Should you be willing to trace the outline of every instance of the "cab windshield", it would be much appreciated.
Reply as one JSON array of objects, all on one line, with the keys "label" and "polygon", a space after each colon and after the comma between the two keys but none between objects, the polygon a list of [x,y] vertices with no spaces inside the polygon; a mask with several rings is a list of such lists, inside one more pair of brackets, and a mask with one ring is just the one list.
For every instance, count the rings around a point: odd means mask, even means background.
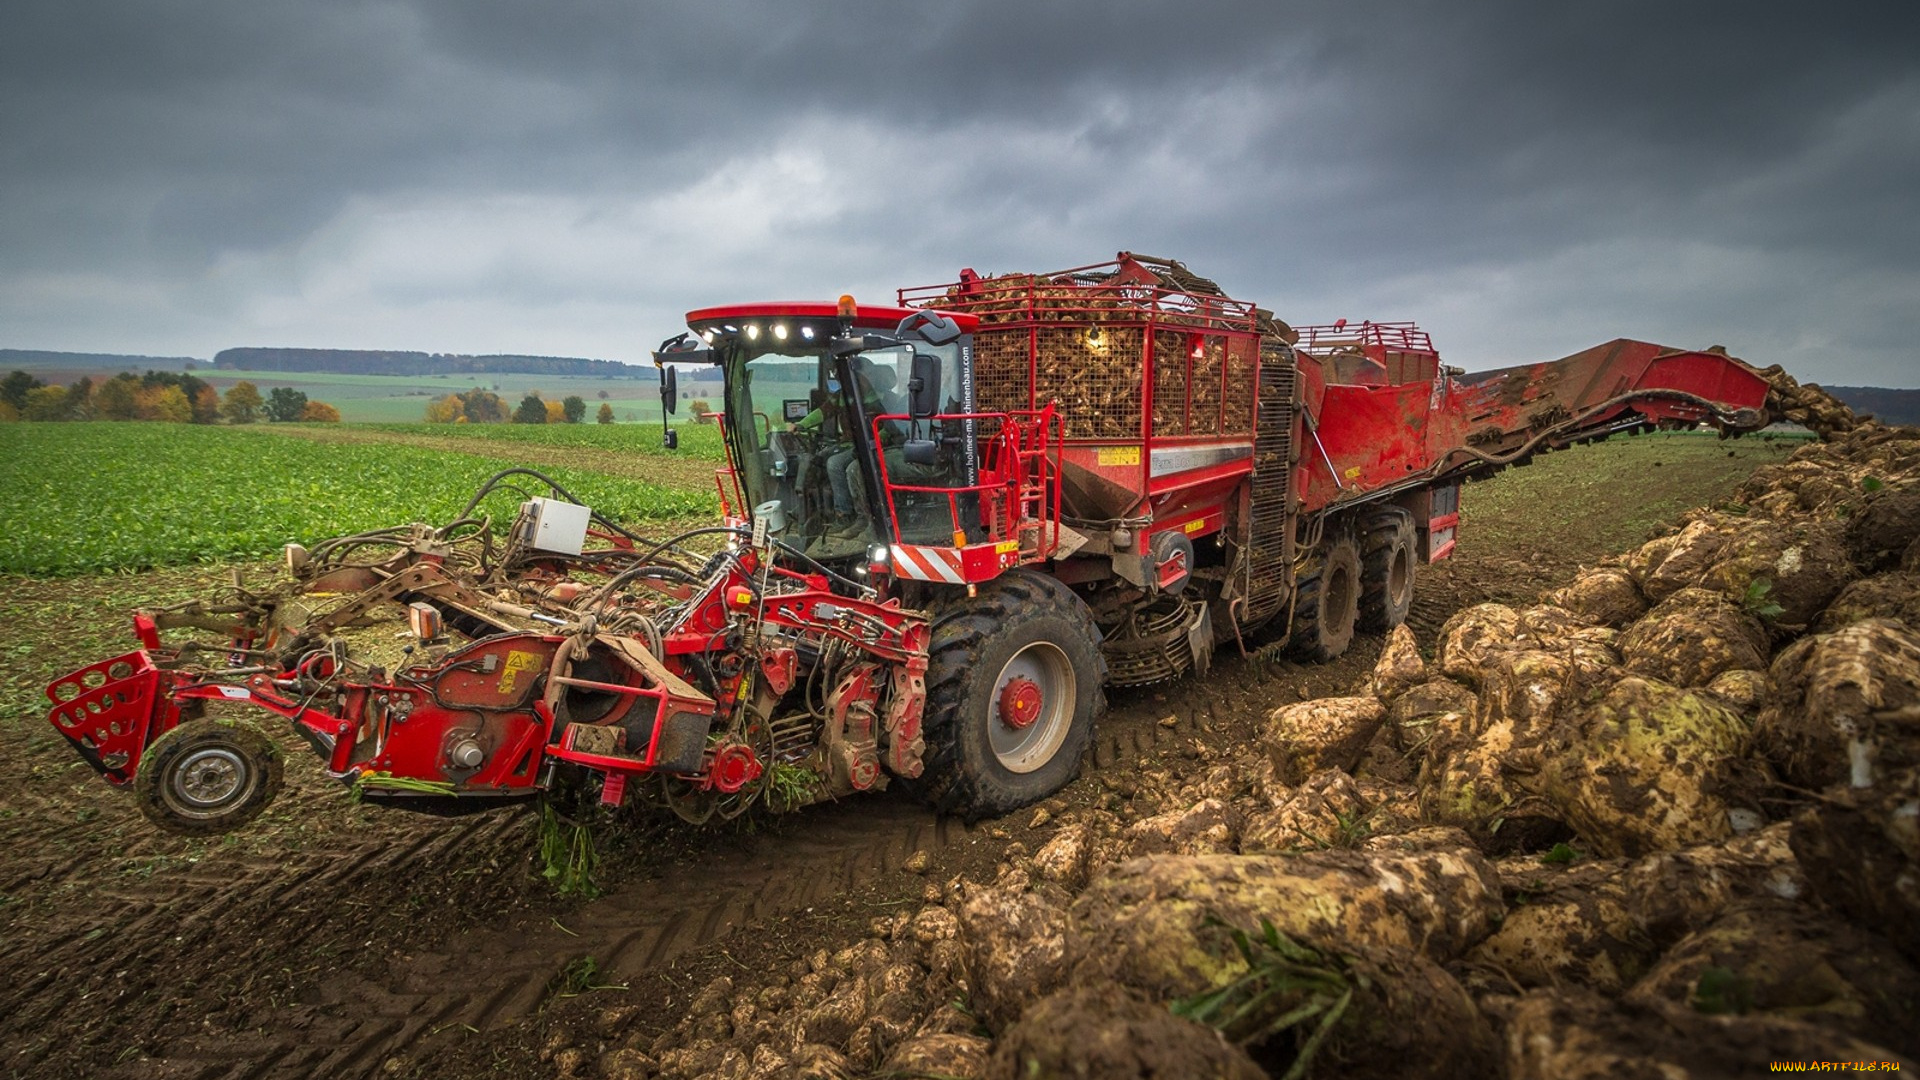
[{"label": "cab windshield", "polygon": [[[907,392],[915,351],[941,359],[940,412],[961,413],[959,345],[901,344],[837,359],[793,342],[757,342],[735,339],[719,351],[724,368],[727,434],[750,510],[776,501],[786,521],[783,539],[818,559],[862,556],[870,544],[892,542],[896,523],[905,542],[951,544],[955,524],[945,495],[898,492],[891,516],[881,490],[881,460],[893,485],[948,487],[965,486],[968,469],[961,422],[917,421],[908,420]],[[918,443],[915,463],[907,460],[908,441]],[[873,443],[876,419],[880,442]]]}]

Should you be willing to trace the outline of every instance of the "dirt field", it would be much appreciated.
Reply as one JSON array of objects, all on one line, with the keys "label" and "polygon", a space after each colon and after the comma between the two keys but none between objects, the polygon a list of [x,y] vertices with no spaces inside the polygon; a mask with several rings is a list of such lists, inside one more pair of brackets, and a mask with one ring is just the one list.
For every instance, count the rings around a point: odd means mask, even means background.
[{"label": "dirt field", "polygon": [[[773,970],[854,939],[956,876],[987,880],[1014,845],[1037,846],[1028,813],[970,828],[887,794],[723,831],[641,822],[604,841],[603,898],[589,902],[556,900],[533,872],[534,814],[518,808],[444,820],[356,804],[293,745],[286,793],[261,822],[230,838],[192,842],[157,832],[78,761],[42,718],[41,685],[67,668],[126,649],[125,608],[206,592],[228,568],[195,568],[128,577],[0,581],[8,641],[0,650],[0,935],[0,1073],[21,1077],[408,1077],[596,1075],[584,1051],[611,1014],[641,1035],[671,1028],[713,977]],[[1462,605],[1538,592],[1603,554],[1634,544],[1687,508],[1721,500],[1757,466],[1781,459],[1798,443],[1682,437],[1618,440],[1559,454],[1467,490],[1458,556],[1424,576],[1411,622],[1425,634]],[[1314,668],[1223,654],[1208,677],[1118,696],[1081,778],[1047,805],[1049,815],[1094,804],[1133,818],[1162,809],[1130,778],[1149,771],[1203,771],[1218,748],[1245,744],[1273,706],[1351,689],[1371,670],[1382,643],[1364,637],[1340,663]]]}]

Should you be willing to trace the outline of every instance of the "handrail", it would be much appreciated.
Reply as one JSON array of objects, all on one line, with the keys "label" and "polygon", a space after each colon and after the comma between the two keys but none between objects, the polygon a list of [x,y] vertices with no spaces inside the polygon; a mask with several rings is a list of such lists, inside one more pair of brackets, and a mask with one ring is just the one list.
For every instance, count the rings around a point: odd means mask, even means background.
[{"label": "handrail", "polygon": [[1375,346],[1397,351],[1437,355],[1429,334],[1411,322],[1368,322],[1353,324],[1323,324],[1294,326],[1300,337],[1294,346],[1308,351],[1345,345],[1362,347]]},{"label": "handrail", "polygon": [[[1001,536],[983,504],[980,516],[992,542],[1017,538],[1030,527],[1036,531],[1033,559],[1049,558],[1059,543],[1059,510],[1063,439],[1058,432],[1062,422],[1051,402],[1044,409],[940,414],[919,418],[903,413],[880,414],[872,418],[873,446],[881,446],[881,425],[899,421],[966,422],[999,421],[1002,427],[989,441],[999,441],[1012,431],[1013,470],[990,480],[958,485],[906,484],[891,479],[884,451],[876,455],[894,543],[906,543],[900,531],[897,495],[902,492],[947,495],[950,522],[956,527],[954,547],[965,547],[959,501],[962,495],[1004,492],[1012,536]],[[1029,514],[1026,504],[1035,503]]]},{"label": "handrail", "polygon": [[1048,274],[1017,274],[897,289],[897,299],[902,307],[927,307],[978,314],[985,320],[995,316],[1014,316],[998,322],[1086,322],[1106,324],[1146,321],[1230,331],[1257,331],[1259,315],[1254,303],[1173,284],[1138,281],[1090,281],[1076,278],[1090,271],[1121,268],[1117,261]]}]

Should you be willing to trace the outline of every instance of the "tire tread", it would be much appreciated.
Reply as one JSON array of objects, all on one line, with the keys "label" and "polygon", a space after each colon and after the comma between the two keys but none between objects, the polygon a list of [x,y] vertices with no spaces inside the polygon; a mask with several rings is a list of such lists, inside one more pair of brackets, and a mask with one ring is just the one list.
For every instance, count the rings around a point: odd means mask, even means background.
[{"label": "tire tread", "polygon": [[[1095,719],[1104,712],[1105,661],[1099,649],[1100,634],[1085,603],[1063,583],[1033,571],[1013,570],[981,588],[975,599],[949,603],[932,621],[926,709],[924,772],[908,785],[939,812],[958,814],[969,821],[1010,811],[1036,800],[1022,793],[1002,790],[992,777],[973,775],[963,764],[958,740],[949,728],[964,714],[970,677],[993,638],[1036,618],[1061,615],[1083,627],[1096,670],[1089,692]],[[1071,732],[1059,752],[1074,759],[1061,786],[1075,777],[1092,731],[1089,723],[1084,730]]]}]

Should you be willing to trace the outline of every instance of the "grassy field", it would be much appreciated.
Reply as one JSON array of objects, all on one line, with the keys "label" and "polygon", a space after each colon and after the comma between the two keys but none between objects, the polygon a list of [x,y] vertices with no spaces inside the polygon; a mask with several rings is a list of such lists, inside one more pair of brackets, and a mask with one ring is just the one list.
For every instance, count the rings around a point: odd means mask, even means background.
[{"label": "grassy field", "polygon": [[[717,427],[682,423],[680,450],[663,451],[658,429],[647,425],[260,425],[250,428],[93,423],[0,425],[0,573],[57,576],[187,564],[270,553],[284,544],[417,520],[446,521],[488,475],[515,464],[546,470],[589,504],[617,519],[638,522],[714,515],[713,473],[722,455]],[[1802,444],[1798,438],[1753,437],[1728,443],[1694,433],[1623,438],[1548,456],[1469,488],[1463,499],[1462,552],[1484,547],[1516,552],[1613,551],[1633,546],[1677,512],[1725,498],[1735,477]],[[514,494],[503,492],[489,509],[501,520],[511,516]]]},{"label": "grassy field", "polygon": [[[651,366],[634,366],[631,377],[616,378],[514,373],[472,373],[414,376],[217,369],[196,365],[190,372],[223,393],[239,380],[252,381],[264,395],[273,387],[288,387],[338,406],[346,423],[403,423],[423,421],[428,404],[441,397],[477,386],[498,392],[511,408],[528,391],[539,393],[544,400],[557,401],[576,394],[588,402],[590,419],[603,401],[613,407],[617,423],[660,423],[657,374]],[[69,367],[44,363],[28,363],[22,368],[46,381],[65,386],[84,376],[100,382],[123,370],[139,373],[153,367],[160,358],[131,358],[123,365]],[[705,396],[717,407],[720,385],[699,383],[684,369],[680,377],[685,396],[678,413],[684,418],[693,399]],[[157,364],[163,370],[180,370],[174,364]]]},{"label": "grassy field", "polygon": [[[416,521],[443,522],[455,515],[485,478],[518,460],[387,442],[316,441],[262,429],[155,424],[0,424],[0,573],[52,576],[175,565],[273,552],[284,544]],[[543,462],[539,465],[577,496],[615,519],[637,522],[710,515],[714,498],[690,484],[672,486],[629,475]],[[503,490],[487,507],[497,520],[509,519],[519,496]]]},{"label": "grassy field", "polygon": [[[511,373],[490,373],[481,375],[411,376],[360,375],[313,372],[258,372],[201,368],[193,373],[224,393],[237,381],[252,381],[264,394],[272,387],[287,386],[339,407],[344,421],[352,423],[406,423],[422,421],[429,402],[477,386],[497,392],[512,408],[527,392],[537,392],[544,400],[557,401],[574,394],[586,400],[590,419],[603,401],[612,406],[618,424],[659,424],[661,413],[655,372],[649,366],[634,378],[616,379]],[[687,402],[682,402],[681,415],[685,414]]]},{"label": "grassy field", "polygon": [[1462,491],[1460,550],[1492,549],[1524,553],[1574,549],[1589,558],[1638,546],[1688,508],[1719,503],[1754,468],[1784,458],[1811,436],[1763,434],[1722,441],[1713,434],[1686,432],[1614,437],[1604,442],[1539,456],[1527,467],[1510,469]]},{"label": "grassy field", "polygon": [[426,438],[460,440],[480,444],[484,443],[589,448],[624,454],[691,458],[716,463],[724,458],[719,425],[678,422],[675,426],[679,432],[678,450],[664,451],[658,419],[651,424],[509,424],[455,425],[415,423],[373,424],[357,425],[362,431],[398,438]]}]

